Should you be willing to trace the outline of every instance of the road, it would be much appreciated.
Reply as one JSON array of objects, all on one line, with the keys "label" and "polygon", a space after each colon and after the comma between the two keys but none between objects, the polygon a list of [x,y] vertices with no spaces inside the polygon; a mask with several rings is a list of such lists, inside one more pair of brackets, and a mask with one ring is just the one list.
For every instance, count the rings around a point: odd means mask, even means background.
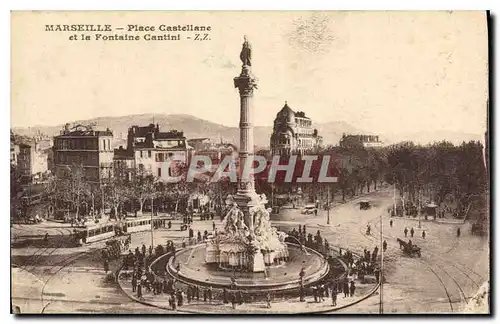
[{"label": "road", "polygon": [[[441,224],[422,221],[422,228],[418,230],[418,220],[396,218],[391,229],[386,209],[392,202],[392,192],[386,190],[369,194],[362,198],[371,200],[373,208],[361,211],[358,203],[361,198],[336,207],[330,211],[330,225],[326,225],[326,211],[320,211],[317,216],[301,214],[299,209],[284,209],[279,215],[272,215],[273,224],[283,230],[303,224],[307,224],[308,232],[315,233],[318,229],[331,245],[350,249],[355,252],[362,252],[364,248],[372,250],[379,242],[380,231],[379,216],[383,215],[384,238],[389,246],[385,256],[384,313],[437,313],[462,311],[466,302],[489,277],[489,238],[473,236],[469,232],[470,225],[462,225],[462,234],[460,238],[455,237],[457,225]],[[44,313],[76,312],[81,313],[134,313],[138,312],[163,313],[167,311],[145,306],[131,301],[115,285],[104,282],[104,274],[97,251],[101,246],[93,244],[90,250],[86,247],[69,249],[65,248],[35,248],[13,249],[13,263],[19,267],[13,270],[13,290],[14,304],[19,304],[24,311],[40,312],[45,306]],[[414,228],[416,232],[412,242],[422,248],[422,258],[403,256],[396,241],[397,237],[404,238],[403,227]],[[339,312],[345,313],[379,313],[379,296],[373,296],[362,302]],[[157,230],[154,235],[155,244],[164,244],[168,238],[180,242],[188,233],[176,230]],[[151,244],[150,232],[133,234],[132,245]],[[211,229],[212,221],[195,221],[195,231]],[[372,232],[370,236],[364,235],[367,223],[371,226]],[[425,228],[427,236],[421,239],[421,232]],[[37,232],[43,232],[43,228],[37,225]]]}]

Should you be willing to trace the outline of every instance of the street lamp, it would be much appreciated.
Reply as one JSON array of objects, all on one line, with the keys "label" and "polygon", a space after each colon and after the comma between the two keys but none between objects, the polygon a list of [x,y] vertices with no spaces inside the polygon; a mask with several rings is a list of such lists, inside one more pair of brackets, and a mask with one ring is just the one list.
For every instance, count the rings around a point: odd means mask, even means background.
[{"label": "street lamp", "polygon": [[327,225],[331,224],[330,223],[330,186],[328,186],[327,201]]},{"label": "street lamp", "polygon": [[[381,251],[381,255],[380,276],[380,283],[379,281],[380,287],[380,294],[379,313],[383,315],[383,288],[384,268],[383,264],[384,258],[384,249],[382,248]],[[380,215],[380,244],[381,248],[383,245],[383,229],[382,212]]]}]

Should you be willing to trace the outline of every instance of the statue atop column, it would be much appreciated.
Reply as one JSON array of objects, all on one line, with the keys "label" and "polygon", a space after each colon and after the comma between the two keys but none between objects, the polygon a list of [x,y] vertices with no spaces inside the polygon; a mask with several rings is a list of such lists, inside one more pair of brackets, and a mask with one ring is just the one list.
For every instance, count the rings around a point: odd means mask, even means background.
[{"label": "statue atop column", "polygon": [[252,51],[251,46],[246,36],[244,36],[244,42],[242,46],[242,49],[240,54],[240,58],[244,66],[251,66],[251,53]]}]

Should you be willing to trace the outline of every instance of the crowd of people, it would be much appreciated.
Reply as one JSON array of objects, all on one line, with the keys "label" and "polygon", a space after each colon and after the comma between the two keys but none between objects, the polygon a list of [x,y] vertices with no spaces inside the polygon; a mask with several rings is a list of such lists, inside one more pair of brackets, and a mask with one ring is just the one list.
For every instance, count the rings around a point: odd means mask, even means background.
[{"label": "crowd of people", "polygon": [[[211,304],[216,300],[225,304],[231,304],[234,309],[239,305],[265,299],[266,307],[271,308],[272,300],[281,296],[269,293],[264,296],[258,296],[238,287],[233,274],[233,282],[229,288],[220,289],[207,286],[190,285],[159,273],[160,276],[154,274],[150,268],[151,262],[161,255],[168,253],[167,263],[171,257],[175,261],[176,247],[170,240],[164,248],[161,244],[155,248],[144,245],[135,249],[133,254],[131,250],[125,257],[123,263],[123,269],[132,273],[129,277],[132,286],[132,290],[138,299],[142,299],[145,292],[155,295],[167,295],[171,310],[175,310],[180,306],[197,301]],[[376,267],[378,251],[378,246],[371,252],[365,250],[364,257],[356,258],[350,250],[344,252],[340,251],[340,257],[348,267],[348,273],[339,276],[338,263],[333,256],[332,250],[329,243],[318,230],[315,235],[307,232],[307,227],[299,225],[298,229],[294,228],[288,232],[289,236],[287,241],[312,249],[324,255],[330,264],[331,273],[320,283],[314,286],[305,287],[302,279],[305,274],[303,268],[299,274],[301,281],[299,293],[300,300],[304,301],[307,296],[313,297],[315,302],[320,303],[331,298],[331,304],[336,307],[338,294],[343,294],[344,298],[354,297],[356,290],[356,280],[361,279],[368,274],[375,274],[378,280],[378,268]],[[195,232],[189,227],[189,244],[195,244],[206,240],[209,234],[208,230]],[[180,263],[175,268],[180,272]]]}]

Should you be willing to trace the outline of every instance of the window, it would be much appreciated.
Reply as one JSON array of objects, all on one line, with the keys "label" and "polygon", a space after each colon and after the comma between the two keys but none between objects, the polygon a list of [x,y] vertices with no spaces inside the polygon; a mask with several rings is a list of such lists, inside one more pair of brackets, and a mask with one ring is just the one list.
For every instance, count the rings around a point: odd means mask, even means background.
[{"label": "window", "polygon": [[158,177],[161,177],[161,168],[158,168]]},{"label": "window", "polygon": [[143,151],[140,151],[140,157],[143,158]]},{"label": "window", "polygon": [[164,154],[162,153],[157,153],[156,156],[156,162],[164,162]]},{"label": "window", "polygon": [[108,138],[108,150],[112,149],[111,148],[110,145],[110,141]]},{"label": "window", "polygon": [[152,154],[152,153],[149,149],[148,151],[148,158],[151,158]]},{"label": "window", "polygon": [[103,146],[103,150],[107,149],[106,148],[106,144],[104,139],[102,140]]}]

